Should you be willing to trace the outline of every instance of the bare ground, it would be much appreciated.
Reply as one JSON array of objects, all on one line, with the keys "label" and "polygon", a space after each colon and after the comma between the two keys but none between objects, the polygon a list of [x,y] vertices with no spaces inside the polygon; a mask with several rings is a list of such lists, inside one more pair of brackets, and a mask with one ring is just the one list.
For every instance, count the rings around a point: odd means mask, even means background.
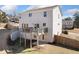
[{"label": "bare ground", "polygon": [[45,44],[41,45],[37,47],[37,46],[30,49],[26,49],[20,53],[24,53],[29,54],[27,53],[32,54],[79,54],[79,51],[77,51],[69,49],[62,47],[57,46],[48,44]]}]

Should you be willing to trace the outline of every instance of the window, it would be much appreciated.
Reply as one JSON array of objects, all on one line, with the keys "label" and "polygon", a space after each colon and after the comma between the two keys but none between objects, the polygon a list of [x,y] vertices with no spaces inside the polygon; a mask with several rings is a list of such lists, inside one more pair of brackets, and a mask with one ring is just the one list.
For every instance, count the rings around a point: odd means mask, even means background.
[{"label": "window", "polygon": [[28,26],[28,24],[24,24],[24,28],[27,28]]},{"label": "window", "polygon": [[37,28],[39,28],[39,24],[37,24]]},{"label": "window", "polygon": [[35,28],[39,28],[39,24],[35,24]]},{"label": "window", "polygon": [[22,27],[23,29],[23,25],[22,23]]},{"label": "window", "polygon": [[44,33],[48,33],[48,28],[44,28]]},{"label": "window", "polygon": [[32,13],[29,13],[29,17],[33,16],[32,15]]},{"label": "window", "polygon": [[22,24],[22,28],[27,28],[28,26],[28,24]]},{"label": "window", "polygon": [[46,26],[46,23],[43,23],[43,26]]},{"label": "window", "polygon": [[45,10],[44,15],[44,17],[47,17],[47,12]]}]

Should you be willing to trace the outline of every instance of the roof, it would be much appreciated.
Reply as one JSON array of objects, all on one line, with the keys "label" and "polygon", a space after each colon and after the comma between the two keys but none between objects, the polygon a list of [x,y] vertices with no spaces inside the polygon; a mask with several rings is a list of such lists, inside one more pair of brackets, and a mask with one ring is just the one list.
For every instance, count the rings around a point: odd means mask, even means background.
[{"label": "roof", "polygon": [[39,10],[49,8],[53,7],[52,8],[59,6],[58,5],[50,6],[51,5],[46,6],[48,5],[42,6],[35,6],[34,4],[34,7],[27,8],[26,11],[19,13],[20,14],[31,11]]},{"label": "roof", "polygon": [[27,10],[39,9],[41,8],[52,7],[57,6],[55,5],[41,5],[43,6],[38,5],[34,5],[29,7],[28,6]]}]

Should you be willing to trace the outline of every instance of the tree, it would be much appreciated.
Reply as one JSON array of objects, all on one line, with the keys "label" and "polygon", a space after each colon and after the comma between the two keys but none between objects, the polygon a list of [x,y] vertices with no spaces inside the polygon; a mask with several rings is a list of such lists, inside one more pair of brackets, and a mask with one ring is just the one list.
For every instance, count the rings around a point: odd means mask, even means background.
[{"label": "tree", "polygon": [[74,26],[77,28],[79,28],[79,12],[78,12],[73,15],[75,20],[74,22]]},{"label": "tree", "polygon": [[71,17],[68,17],[63,20],[72,20]]},{"label": "tree", "polygon": [[0,22],[6,23],[8,20],[5,12],[4,12],[0,10]]}]

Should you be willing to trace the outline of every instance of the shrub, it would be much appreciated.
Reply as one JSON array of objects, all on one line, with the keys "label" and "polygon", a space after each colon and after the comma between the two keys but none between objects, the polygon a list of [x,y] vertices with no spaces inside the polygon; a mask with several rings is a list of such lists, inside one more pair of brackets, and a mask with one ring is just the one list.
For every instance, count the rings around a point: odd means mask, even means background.
[{"label": "shrub", "polygon": [[11,41],[10,34],[7,39],[7,44],[10,45],[14,45],[14,43],[15,42]]},{"label": "shrub", "polygon": [[65,31],[61,31],[63,32],[61,33],[68,34],[68,31],[66,30]]}]

